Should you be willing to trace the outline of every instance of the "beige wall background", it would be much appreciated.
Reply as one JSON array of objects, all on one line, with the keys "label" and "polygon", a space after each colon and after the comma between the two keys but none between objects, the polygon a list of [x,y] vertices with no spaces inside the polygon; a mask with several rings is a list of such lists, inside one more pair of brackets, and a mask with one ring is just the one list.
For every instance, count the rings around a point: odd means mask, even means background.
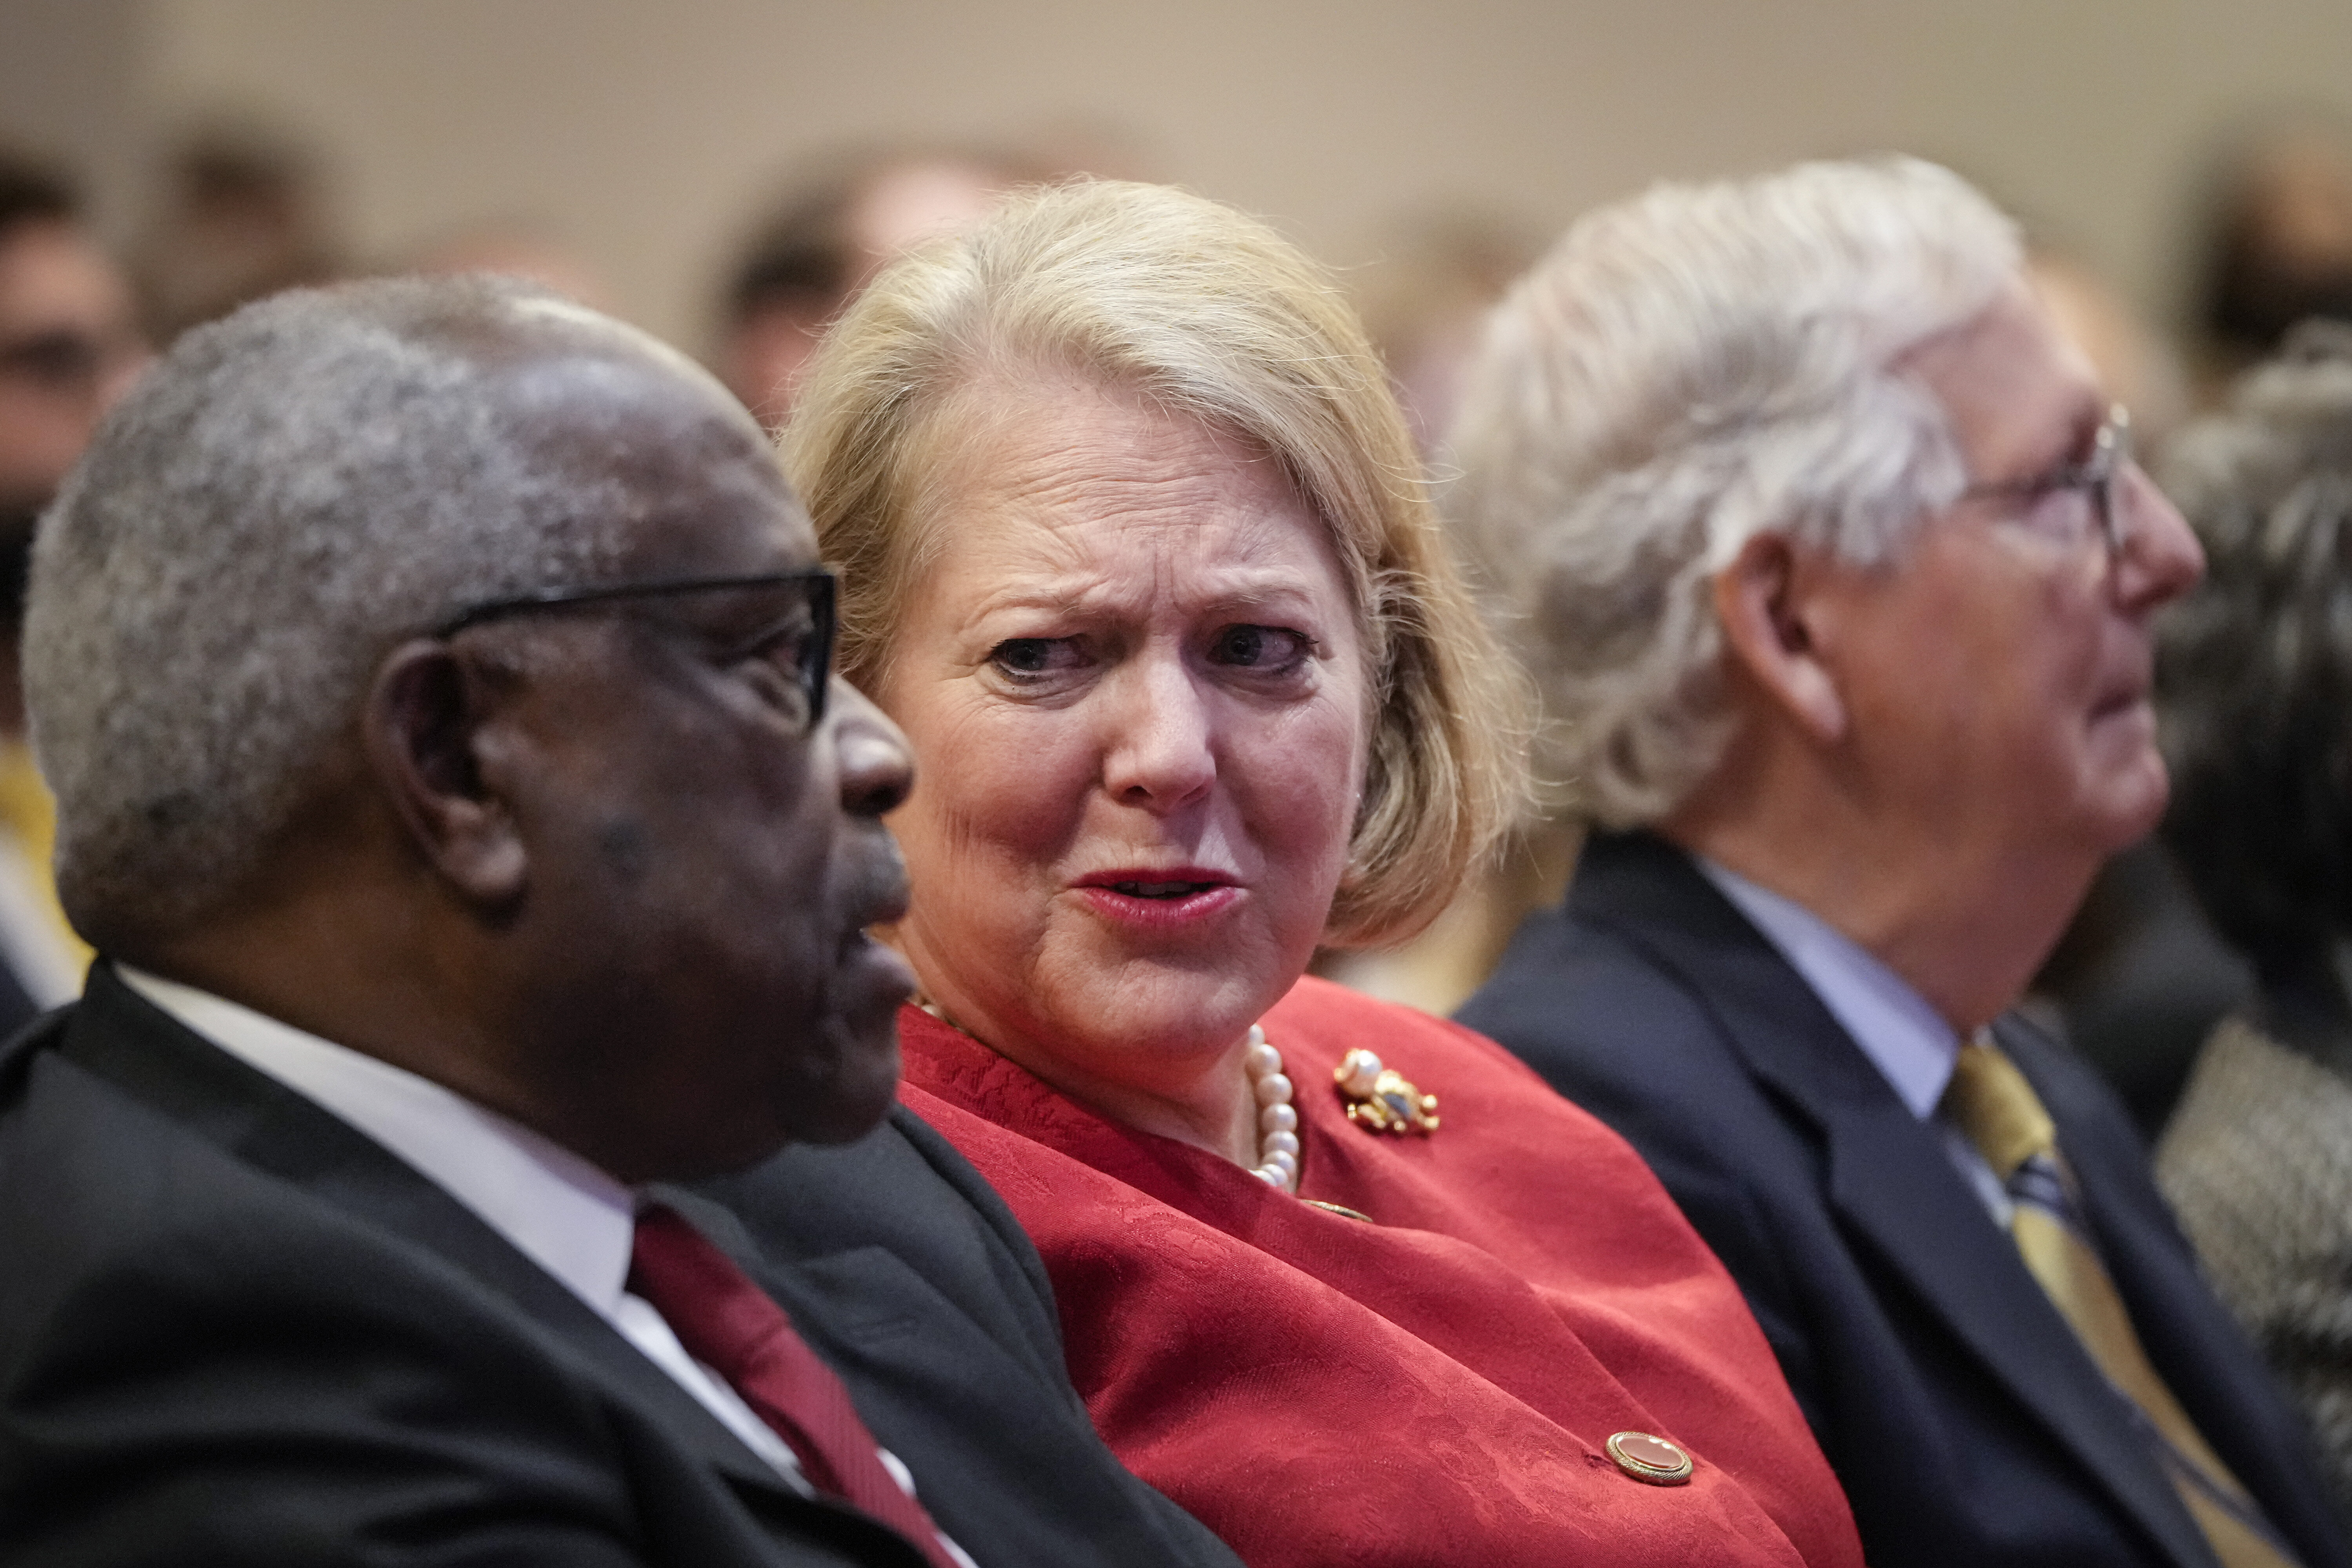
[{"label": "beige wall background", "polygon": [[606,279],[621,311],[692,347],[702,342],[707,300],[732,243],[791,163],[831,144],[870,137],[1115,133],[1128,165],[1267,214],[1332,261],[1375,261],[1402,215],[1456,207],[1520,216],[1542,232],[1654,179],[1754,170],[1804,155],[1895,147],[1953,162],[2160,316],[2176,307],[2188,211],[2213,141],[2249,115],[2283,104],[2352,112],[2352,0],[0,0],[0,127],[85,159],[114,225],[132,222],[158,140],[190,114],[234,106],[307,133],[328,156],[349,234],[370,255],[394,255],[455,226],[493,217],[536,221],[571,245]]}]

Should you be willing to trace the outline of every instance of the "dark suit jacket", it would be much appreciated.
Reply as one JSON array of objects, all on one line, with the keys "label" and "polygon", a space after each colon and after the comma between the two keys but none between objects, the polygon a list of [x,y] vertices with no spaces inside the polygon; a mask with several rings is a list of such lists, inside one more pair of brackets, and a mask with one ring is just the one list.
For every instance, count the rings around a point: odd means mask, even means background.
[{"label": "dark suit jacket", "polygon": [[[221,1563],[918,1564],[924,1559],[878,1521],[793,1489],[607,1323],[448,1194],[338,1119],[180,1026],[100,965],[84,1001],[0,1050],[0,1560],[11,1564]],[[919,1126],[887,1126],[839,1167],[806,1167],[796,1207],[824,1215],[824,1184],[849,1179],[846,1207],[792,1257],[738,1256],[839,1367],[876,1431],[914,1466],[932,1515],[988,1568],[1034,1562],[1233,1563],[1197,1525],[1115,1467],[1059,1382],[1050,1303],[1034,1294],[1034,1263],[977,1178]],[[1078,1478],[1007,1476],[995,1449],[1006,1430],[1031,1427],[1056,1442]],[[683,1194],[677,1201],[725,1247],[747,1245],[723,1209]],[[951,1354],[972,1390],[942,1409],[920,1405]],[[860,1235],[861,1217],[888,1209],[892,1224],[879,1238]],[[980,1401],[992,1401],[994,1426],[966,1425]]]},{"label": "dark suit jacket", "polygon": [[42,1010],[33,1000],[24,983],[8,964],[5,956],[0,954],[0,1039],[5,1039],[36,1018]]},{"label": "dark suit jacket", "polygon": [[[1916,1118],[1793,969],[1679,851],[1652,836],[1599,836],[1585,849],[1566,907],[1532,917],[1461,1021],[1498,1039],[1634,1143],[1740,1283],[1850,1499],[1874,1568],[2002,1564],[2019,1568],[2211,1568],[2211,1552],[2110,1389],[1947,1154],[1936,1129]],[[2004,1019],[1998,1036],[2047,1104],[2081,1184],[2091,1226],[2152,1359],[2208,1439],[2253,1492],[2309,1568],[2338,1568],[2348,1561],[2298,1423],[2197,1273],[2122,1108],[2087,1069],[2031,1027]]]}]

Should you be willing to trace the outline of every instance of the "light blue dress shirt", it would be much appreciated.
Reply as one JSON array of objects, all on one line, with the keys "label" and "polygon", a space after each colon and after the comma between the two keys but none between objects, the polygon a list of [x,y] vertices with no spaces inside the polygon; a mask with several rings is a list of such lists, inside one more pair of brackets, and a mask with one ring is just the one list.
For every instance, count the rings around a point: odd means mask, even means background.
[{"label": "light blue dress shirt", "polygon": [[2011,1205],[2001,1184],[1968,1137],[1936,1113],[1957,1061],[1960,1041],[1955,1030],[1912,987],[1880,960],[1805,907],[1701,856],[1692,857],[1699,868],[1791,965],[1917,1119],[1934,1122],[1947,1154],[2000,1227],[2009,1225]]}]

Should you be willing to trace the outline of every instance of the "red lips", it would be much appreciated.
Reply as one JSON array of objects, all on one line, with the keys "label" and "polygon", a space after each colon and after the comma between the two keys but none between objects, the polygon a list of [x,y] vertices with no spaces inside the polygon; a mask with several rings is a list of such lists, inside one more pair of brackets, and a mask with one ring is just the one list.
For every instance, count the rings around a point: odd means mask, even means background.
[{"label": "red lips", "polygon": [[1093,911],[1118,925],[1145,931],[1181,929],[1211,920],[1241,903],[1245,894],[1228,874],[1203,868],[1187,867],[1121,868],[1083,876],[1073,887]]}]

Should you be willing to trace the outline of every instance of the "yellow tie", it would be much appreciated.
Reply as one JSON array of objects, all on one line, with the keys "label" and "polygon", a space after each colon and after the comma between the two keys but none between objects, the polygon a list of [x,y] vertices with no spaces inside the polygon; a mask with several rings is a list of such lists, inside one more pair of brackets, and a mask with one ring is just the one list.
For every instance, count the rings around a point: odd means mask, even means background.
[{"label": "yellow tie", "polygon": [[42,908],[79,964],[86,966],[93,952],[70,925],[57,900],[50,872],[56,826],[54,801],[37,767],[30,748],[21,741],[0,741],[0,832],[11,837],[37,880],[36,891]]},{"label": "yellow tie", "polygon": [[2011,1231],[2027,1266],[2115,1388],[2136,1406],[2166,1471],[2224,1568],[2293,1568],[2295,1559],[2274,1534],[2256,1503],[2204,1439],[2147,1359],[2126,1310],[2083,1226],[2074,1179],[2055,1145],[2053,1122],[2021,1071],[1991,1041],[1989,1031],[1979,1030],[1975,1040],[1962,1048],[1941,1109],[1981,1152],[2012,1199]]}]

